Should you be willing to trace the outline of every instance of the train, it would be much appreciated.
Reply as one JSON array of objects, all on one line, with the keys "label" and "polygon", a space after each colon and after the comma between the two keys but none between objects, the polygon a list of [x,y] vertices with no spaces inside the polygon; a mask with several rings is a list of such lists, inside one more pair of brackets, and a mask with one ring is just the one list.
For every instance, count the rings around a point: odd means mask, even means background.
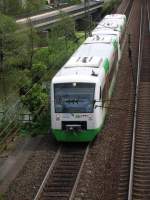
[{"label": "train", "polygon": [[91,33],[91,34],[72,55],[69,59],[56,74],[51,81],[51,131],[57,141],[66,142],[88,142],[93,140],[102,130],[105,118],[115,83],[121,57],[126,38],[125,36],[126,28],[126,16],[122,14],[112,14],[110,15],[106,15],[99,23]]}]

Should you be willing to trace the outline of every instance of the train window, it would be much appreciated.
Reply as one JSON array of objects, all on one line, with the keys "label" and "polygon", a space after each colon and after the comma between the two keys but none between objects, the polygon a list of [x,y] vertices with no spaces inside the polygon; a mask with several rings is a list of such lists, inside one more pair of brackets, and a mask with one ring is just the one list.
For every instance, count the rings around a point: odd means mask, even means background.
[{"label": "train window", "polygon": [[54,87],[54,94],[55,112],[58,113],[92,113],[93,111],[93,104],[95,89],[95,84],[93,83],[75,83],[77,84],[71,83],[61,83],[59,84],[55,84]]}]

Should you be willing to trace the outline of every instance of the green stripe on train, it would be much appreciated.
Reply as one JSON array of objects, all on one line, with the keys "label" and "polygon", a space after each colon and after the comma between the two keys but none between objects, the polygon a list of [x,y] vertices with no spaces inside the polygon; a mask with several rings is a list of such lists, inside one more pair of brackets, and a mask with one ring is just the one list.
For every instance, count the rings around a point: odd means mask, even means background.
[{"label": "green stripe on train", "polygon": [[74,142],[92,141],[99,132],[101,132],[101,129],[103,128],[96,128],[98,129],[94,129],[83,131],[78,133],[72,132],[66,132],[62,130],[54,129],[52,131],[53,134],[56,139],[56,140],[60,141],[71,142],[69,141]]},{"label": "green stripe on train", "polygon": [[109,62],[108,58],[105,58],[103,65],[105,72],[106,73],[108,73],[109,69]]}]

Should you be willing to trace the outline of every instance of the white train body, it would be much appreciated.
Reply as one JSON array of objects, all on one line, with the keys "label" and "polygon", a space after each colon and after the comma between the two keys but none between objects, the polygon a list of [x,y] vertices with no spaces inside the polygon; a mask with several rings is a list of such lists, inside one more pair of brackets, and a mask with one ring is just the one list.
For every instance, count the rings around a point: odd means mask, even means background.
[{"label": "white train body", "polygon": [[[118,41],[119,48],[118,46],[118,48],[122,49],[123,42],[126,30],[126,16],[121,14],[113,14],[111,15],[106,15],[103,19],[96,27],[92,32],[92,35],[100,35],[98,34],[103,35],[101,34],[108,35],[116,35],[118,38],[119,43]],[[119,60],[121,56],[119,53]],[[121,51],[120,52],[121,54]]]},{"label": "white train body", "polygon": [[[123,34],[120,34],[120,30],[115,30],[115,34],[113,29],[104,30],[102,27],[102,33],[100,30],[98,34],[94,34],[105,19],[105,17],[100,23],[94,30],[91,37],[87,38],[85,41],[77,50],[66,63],[57,73],[52,80],[51,89],[51,123],[52,131],[57,140],[62,141],[88,141],[92,140],[101,129],[104,121],[109,100],[111,96],[117,73],[118,69],[118,64],[120,57],[121,48],[120,41],[122,41]],[[117,23],[121,25],[122,22],[122,31],[125,30],[125,21],[121,19],[119,23],[117,18]],[[111,17],[111,23],[113,20]],[[114,24],[116,19],[114,19]]]}]

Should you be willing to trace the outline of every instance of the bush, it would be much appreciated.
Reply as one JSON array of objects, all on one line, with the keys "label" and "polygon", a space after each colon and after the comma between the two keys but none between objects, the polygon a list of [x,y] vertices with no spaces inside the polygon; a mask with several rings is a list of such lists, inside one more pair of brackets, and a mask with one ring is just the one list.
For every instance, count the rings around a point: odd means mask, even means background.
[{"label": "bush", "polygon": [[35,84],[31,90],[27,95],[21,97],[22,102],[29,110],[33,115],[35,113],[33,112],[38,112],[38,109],[40,112],[40,107],[41,109],[43,105],[44,106],[48,104],[48,95],[45,90],[44,90],[40,84]]},{"label": "bush", "polygon": [[18,83],[19,89],[19,94],[20,96],[25,95],[30,88],[31,88],[32,84],[31,74],[30,70],[26,69],[25,70],[24,69],[20,75]]},{"label": "bush", "polygon": [[33,60],[33,64],[34,62],[35,64],[40,62],[41,63],[42,63],[47,66],[49,66],[49,52],[48,48],[43,48],[39,49],[35,52]]},{"label": "bush", "polygon": [[32,77],[32,82],[35,83],[41,79],[44,75],[46,73],[47,67],[46,65],[40,62],[41,63],[33,64],[33,65],[31,69]]}]

